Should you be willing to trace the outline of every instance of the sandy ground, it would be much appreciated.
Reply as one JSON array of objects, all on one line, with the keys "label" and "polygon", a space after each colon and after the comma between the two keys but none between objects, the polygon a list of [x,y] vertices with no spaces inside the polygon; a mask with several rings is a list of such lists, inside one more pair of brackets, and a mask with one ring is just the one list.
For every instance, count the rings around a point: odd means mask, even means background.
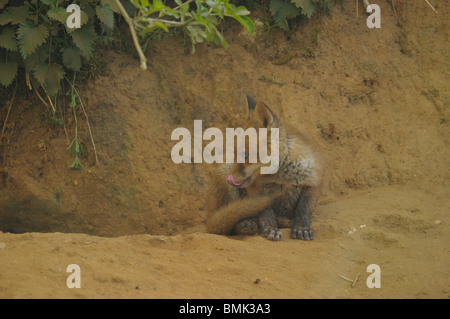
[{"label": "sandy ground", "polygon": [[[149,69],[142,73],[131,54],[103,52],[102,59],[107,61],[106,73],[80,87],[100,159],[96,165],[84,114],[79,112],[79,136],[87,152],[80,156],[86,169],[74,172],[66,167],[74,160],[65,149],[73,136],[74,121],[65,104],[61,105],[65,127],[50,125],[46,119],[47,110],[37,101],[23,100],[12,108],[0,149],[0,298],[413,298],[448,298],[450,294],[449,276],[450,146],[450,108],[448,30],[449,1],[435,1],[437,16],[424,1],[395,1],[396,15],[390,1],[380,1],[383,28],[370,30],[366,27],[364,14],[357,17],[352,0],[335,6],[331,15],[312,19],[288,36],[261,23],[255,36],[246,35],[239,26],[228,26],[223,33],[230,43],[229,49],[200,44],[193,56],[176,36],[154,44],[147,52]],[[235,127],[244,124],[246,92],[266,103],[282,118],[295,124],[322,149],[328,164],[323,196],[313,216],[314,242],[290,240],[289,229],[283,230],[283,242],[275,243],[260,237],[227,237],[205,234],[205,198],[209,173],[216,167],[205,164],[174,164],[171,159],[171,132],[178,127],[192,128],[194,119],[203,119],[203,127]],[[69,289],[66,284],[68,264],[78,264],[81,270],[81,289]],[[377,264],[381,271],[381,289],[367,287],[367,266]],[[359,278],[354,285],[341,277]],[[1,107],[0,114],[3,119],[7,108]]]},{"label": "sandy ground", "polygon": [[[172,236],[139,235],[109,238],[77,234],[52,233],[0,234],[0,298],[449,298],[450,286],[448,234],[449,230],[448,215],[450,204],[448,194],[421,190],[416,186],[403,185],[356,191],[349,195],[329,200],[319,206],[314,226],[316,237],[314,241],[308,242],[289,239],[289,229],[283,230],[283,242],[271,242],[261,237],[227,237],[197,232]],[[81,288],[68,289],[66,281],[70,273],[66,271],[69,264],[80,265]],[[379,264],[381,288],[368,288],[366,281],[370,274],[367,270],[369,264]],[[350,279],[358,278],[355,285],[340,276]]]}]

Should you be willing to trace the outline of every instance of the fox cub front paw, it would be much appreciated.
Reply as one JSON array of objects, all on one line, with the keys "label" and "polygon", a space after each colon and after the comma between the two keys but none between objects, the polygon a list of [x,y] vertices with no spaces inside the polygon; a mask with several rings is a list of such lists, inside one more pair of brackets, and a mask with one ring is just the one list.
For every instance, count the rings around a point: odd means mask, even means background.
[{"label": "fox cub front paw", "polygon": [[291,236],[294,239],[298,239],[305,240],[310,241],[308,240],[313,240],[313,233],[311,229],[298,226],[292,229]]},{"label": "fox cub front paw", "polygon": [[274,228],[267,227],[267,228],[263,230],[261,234],[265,237],[270,240],[277,241],[281,241],[282,239],[282,234],[281,230],[277,229],[272,229]]}]

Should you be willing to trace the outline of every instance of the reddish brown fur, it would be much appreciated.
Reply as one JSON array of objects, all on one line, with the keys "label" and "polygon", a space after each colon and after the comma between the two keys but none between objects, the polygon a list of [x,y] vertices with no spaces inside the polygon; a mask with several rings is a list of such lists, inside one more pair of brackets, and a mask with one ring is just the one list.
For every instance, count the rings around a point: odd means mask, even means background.
[{"label": "reddish brown fur", "polygon": [[[259,232],[271,239],[277,240],[281,239],[281,233],[278,229],[277,221],[285,226],[289,221],[292,226],[292,238],[312,239],[312,232],[310,228],[310,216],[315,206],[320,192],[323,170],[323,161],[321,156],[313,145],[304,135],[288,124],[282,124],[269,108],[260,102],[256,103],[249,97],[249,118],[244,128],[253,127],[257,129],[262,127],[279,129],[279,142],[280,166],[278,171],[274,174],[261,175],[260,169],[265,163],[248,163],[223,164],[217,175],[213,177],[207,200],[208,215],[207,220],[207,232],[222,234],[230,234],[234,231],[246,233],[246,226],[258,227]],[[230,173],[238,184],[244,182],[240,187],[230,185],[225,180]],[[268,143],[268,155],[272,151]],[[249,152],[248,144],[245,152]]]}]

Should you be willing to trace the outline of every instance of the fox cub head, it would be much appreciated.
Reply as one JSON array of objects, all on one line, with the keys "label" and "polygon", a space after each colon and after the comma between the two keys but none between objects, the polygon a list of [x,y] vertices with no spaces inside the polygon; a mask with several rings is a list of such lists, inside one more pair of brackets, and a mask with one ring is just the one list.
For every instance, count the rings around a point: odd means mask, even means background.
[{"label": "fox cub head", "polygon": [[247,122],[243,129],[236,134],[238,142],[235,147],[235,160],[230,172],[226,179],[229,184],[236,187],[246,188],[254,183],[263,170],[273,166],[276,161],[275,173],[278,169],[279,160],[278,155],[278,134],[274,134],[271,129],[275,128],[277,133],[280,126],[278,119],[264,103],[256,101],[247,94],[248,111]]}]

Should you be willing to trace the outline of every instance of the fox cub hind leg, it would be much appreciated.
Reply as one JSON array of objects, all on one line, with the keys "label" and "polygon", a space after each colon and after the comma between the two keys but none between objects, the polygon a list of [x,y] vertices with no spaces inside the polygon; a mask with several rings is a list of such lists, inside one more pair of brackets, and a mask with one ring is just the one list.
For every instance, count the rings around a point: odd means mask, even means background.
[{"label": "fox cub hind leg", "polygon": [[266,238],[270,240],[276,241],[280,241],[282,238],[282,234],[277,225],[276,215],[271,207],[269,207],[260,212],[257,217],[247,218],[241,221],[235,226],[234,231],[235,234],[248,235],[252,235],[259,234]]},{"label": "fox cub hind leg", "polygon": [[254,235],[258,233],[258,223],[257,218],[247,218],[237,223],[233,231],[234,234],[247,235]]}]

